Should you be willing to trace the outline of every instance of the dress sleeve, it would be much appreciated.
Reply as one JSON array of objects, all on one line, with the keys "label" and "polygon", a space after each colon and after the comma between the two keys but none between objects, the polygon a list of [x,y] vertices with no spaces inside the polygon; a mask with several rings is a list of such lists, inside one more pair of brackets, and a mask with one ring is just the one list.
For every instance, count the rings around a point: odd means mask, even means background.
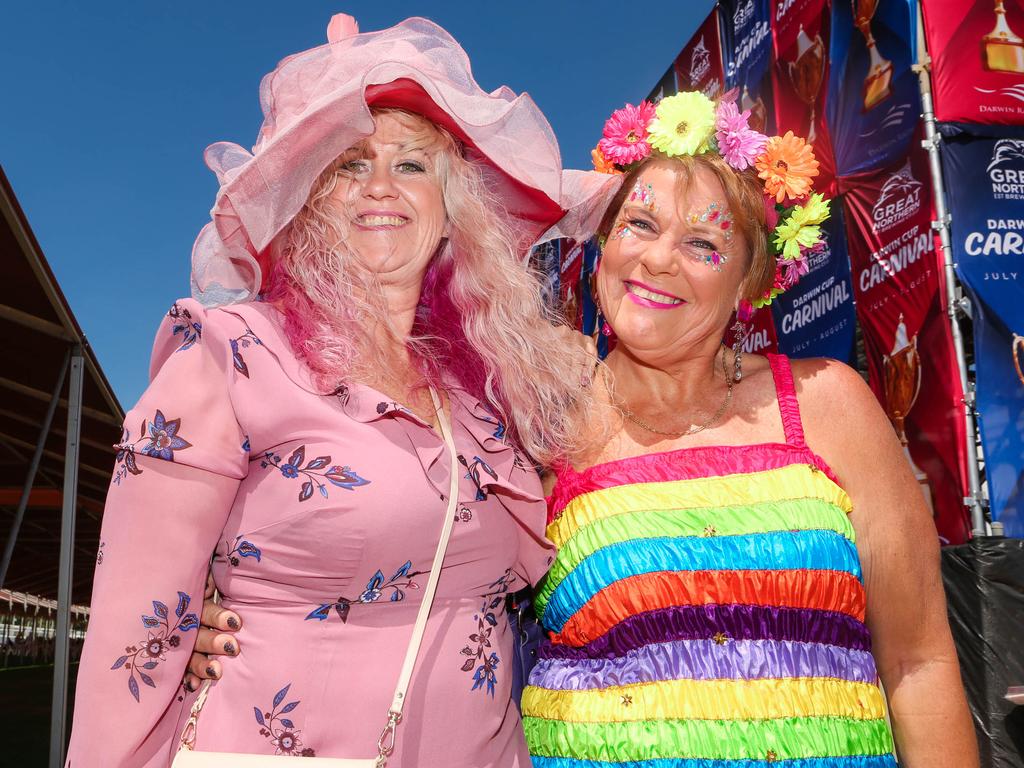
[{"label": "dress sleeve", "polygon": [[248,463],[244,431],[237,422],[230,396],[234,373],[230,343],[230,315],[215,311],[208,313],[190,299],[176,302],[160,326],[154,347],[148,388],[126,418],[103,518],[88,629],[80,665],[68,765],[77,768],[167,767],[177,743],[176,722],[183,705],[181,680],[196,637],[207,568]]}]

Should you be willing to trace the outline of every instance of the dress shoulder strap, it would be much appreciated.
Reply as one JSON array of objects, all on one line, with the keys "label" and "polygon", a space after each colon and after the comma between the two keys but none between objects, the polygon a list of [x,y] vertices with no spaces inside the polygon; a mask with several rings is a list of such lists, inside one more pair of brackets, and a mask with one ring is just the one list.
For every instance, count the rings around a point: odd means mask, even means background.
[{"label": "dress shoulder strap", "polygon": [[779,354],[767,354],[772,372],[786,443],[803,449],[806,445],[789,357]]}]

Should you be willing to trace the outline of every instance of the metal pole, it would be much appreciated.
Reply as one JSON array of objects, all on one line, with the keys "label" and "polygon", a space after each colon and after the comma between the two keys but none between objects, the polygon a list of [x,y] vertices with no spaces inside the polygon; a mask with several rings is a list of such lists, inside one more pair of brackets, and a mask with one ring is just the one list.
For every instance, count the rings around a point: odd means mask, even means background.
[{"label": "metal pole", "polygon": [[62,768],[65,740],[65,716],[67,704],[70,614],[73,565],[75,522],[79,461],[79,445],[82,410],[82,394],[84,359],[81,345],[75,345],[71,354],[68,394],[68,416],[65,457],[57,613],[49,761],[50,768]]},{"label": "metal pole", "polygon": [[927,50],[921,3],[917,1],[918,64],[915,68],[918,75],[922,101],[925,136],[922,146],[928,150],[937,219],[931,225],[939,234],[943,259],[947,301],[947,310],[959,376],[963,394],[969,494],[963,501],[970,508],[973,537],[986,536],[985,496],[982,492],[976,438],[975,411],[975,391],[973,382],[969,381],[963,338],[958,315],[962,308],[961,292],[956,278],[952,254],[950,224],[952,219],[947,209],[940,153],[941,134],[937,132],[932,98],[929,68],[931,60]]},{"label": "metal pole", "polygon": [[0,586],[4,586],[9,567],[31,493],[36,475],[55,412],[65,380],[71,355],[71,347],[69,346],[62,365],[47,411],[40,429],[35,450],[31,461],[17,509],[0,563]]}]

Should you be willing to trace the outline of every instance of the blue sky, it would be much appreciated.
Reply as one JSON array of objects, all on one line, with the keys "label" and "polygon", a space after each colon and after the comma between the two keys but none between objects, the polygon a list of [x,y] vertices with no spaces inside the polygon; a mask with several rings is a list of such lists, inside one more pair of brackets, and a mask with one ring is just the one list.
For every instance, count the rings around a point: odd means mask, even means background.
[{"label": "blue sky", "polygon": [[4,97],[0,117],[0,160],[68,300],[124,407],[130,407],[145,388],[152,335],[169,304],[189,292],[188,271],[192,241],[208,217],[216,189],[215,179],[202,162],[202,150],[213,141],[227,140],[251,147],[262,119],[258,102],[258,80],[284,56],[324,42],[328,17],[339,10],[355,15],[364,31],[389,26],[410,15],[426,16],[444,26],[467,49],[477,81],[488,91],[502,84],[529,92],[550,120],[560,141],[565,166],[584,167],[607,114],[624,103],[645,97],[713,5],[713,0],[683,0],[659,5],[654,15],[604,0],[558,0],[493,3],[451,1],[328,3],[310,0],[289,3],[254,0],[250,2],[51,2],[9,3],[0,32],[0,61]]}]

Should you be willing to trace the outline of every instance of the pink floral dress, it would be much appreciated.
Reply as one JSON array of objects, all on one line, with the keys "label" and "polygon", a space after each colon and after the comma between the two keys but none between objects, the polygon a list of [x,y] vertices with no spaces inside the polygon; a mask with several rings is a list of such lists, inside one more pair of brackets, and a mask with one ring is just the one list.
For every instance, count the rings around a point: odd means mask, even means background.
[{"label": "pink floral dress", "polygon": [[[440,532],[451,468],[441,438],[414,414],[369,387],[355,385],[321,395],[283,336],[280,313],[257,302],[207,311],[189,299],[173,305],[155,340],[150,386],[126,419],[103,523],[90,622],[79,673],[69,764],[72,768],[169,765],[193,698],[180,683],[196,637],[205,576],[210,562],[225,605],[243,615],[239,656],[224,658],[224,677],[214,684],[198,724],[197,750],[370,758],[382,729]],[[504,438],[505,428],[487,407],[458,390],[450,392],[452,425],[461,475],[457,520],[412,682],[392,766],[528,766],[517,705],[510,700],[512,640],[505,612],[505,596],[542,576],[554,553],[543,533],[545,510],[536,471]]]}]

